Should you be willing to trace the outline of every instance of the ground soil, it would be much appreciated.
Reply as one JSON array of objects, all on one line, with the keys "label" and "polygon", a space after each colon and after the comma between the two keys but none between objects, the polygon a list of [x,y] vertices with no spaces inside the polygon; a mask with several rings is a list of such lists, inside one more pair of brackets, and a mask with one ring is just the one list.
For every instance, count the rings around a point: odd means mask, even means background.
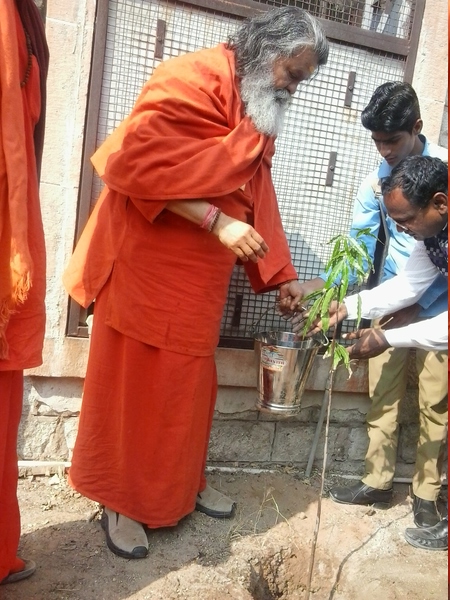
[{"label": "ground soil", "polygon": [[[128,561],[115,556],[106,547],[98,516],[98,505],[80,496],[67,485],[64,475],[45,477],[26,477],[19,480],[19,494],[22,516],[21,555],[37,562],[37,572],[27,581],[0,587],[0,599],[5,600],[300,600],[305,598],[314,530],[316,525],[320,480],[318,474],[306,481],[294,470],[284,469],[261,473],[211,471],[209,482],[238,500],[238,509],[234,519],[216,520],[195,511],[175,527],[149,532],[150,552],[146,559]],[[430,600],[447,598],[447,553],[418,550],[407,544],[403,537],[404,528],[413,526],[408,486],[397,484],[393,504],[388,510],[339,505],[324,497],[321,504],[321,518],[313,572],[310,598],[316,600]],[[337,481],[331,477],[327,479],[326,488]]]}]

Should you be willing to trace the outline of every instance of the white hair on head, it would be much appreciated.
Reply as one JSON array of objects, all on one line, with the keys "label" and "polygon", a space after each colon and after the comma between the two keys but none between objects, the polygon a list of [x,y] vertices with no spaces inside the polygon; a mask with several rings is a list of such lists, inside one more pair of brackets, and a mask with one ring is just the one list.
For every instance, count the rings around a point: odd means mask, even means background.
[{"label": "white hair on head", "polygon": [[291,57],[306,47],[311,48],[317,58],[318,67],[327,63],[329,49],[329,45],[319,21],[308,12],[298,7],[292,6],[285,6],[271,9],[246,20],[228,40],[228,47],[235,53],[238,76],[242,77],[248,74],[258,72],[262,66],[281,57]]}]

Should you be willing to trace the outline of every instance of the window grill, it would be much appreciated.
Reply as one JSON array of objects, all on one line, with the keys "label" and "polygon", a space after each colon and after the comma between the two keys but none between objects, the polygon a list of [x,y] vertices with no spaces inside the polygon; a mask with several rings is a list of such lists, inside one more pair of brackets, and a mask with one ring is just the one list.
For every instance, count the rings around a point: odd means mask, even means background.
[{"label": "window grill", "polygon": [[410,37],[414,4],[408,0],[334,0],[330,1],[322,0],[314,0],[286,2],[279,0],[270,0],[262,3],[272,6],[295,5],[301,7],[320,19],[325,19],[329,21],[359,27],[366,30],[394,36],[398,38],[406,39]]},{"label": "window grill", "polygon": [[[412,50],[410,36],[414,5],[408,0],[380,3],[341,0],[337,2],[290,2],[308,10],[320,18],[331,41],[329,61],[309,83],[300,85],[286,117],[283,131],[276,143],[277,149],[273,164],[273,176],[283,223],[300,280],[310,279],[320,273],[329,254],[328,239],[349,229],[355,193],[363,177],[376,167],[379,157],[367,131],[362,128],[359,116],[375,88],[384,81],[405,79]],[[143,85],[161,60],[226,41],[242,18],[270,5],[281,6],[288,2],[275,1],[264,3],[242,0],[237,4],[224,3],[220,0],[190,0],[182,3],[165,0],[99,0],[98,24],[107,23],[106,28],[96,41],[97,62],[93,67],[91,102],[89,109],[85,149],[85,157],[89,156],[129,113]],[[251,290],[242,267],[236,266],[231,280],[221,328],[221,345],[248,347],[252,345],[252,323],[275,302],[276,293],[256,296]],[[88,160],[84,160],[78,228],[79,234],[101,190],[102,182],[93,172]],[[84,313],[71,302],[68,335],[85,335]],[[285,328],[285,322],[270,310],[259,325],[260,329]],[[375,27],[375,16],[380,9],[383,17]]]}]

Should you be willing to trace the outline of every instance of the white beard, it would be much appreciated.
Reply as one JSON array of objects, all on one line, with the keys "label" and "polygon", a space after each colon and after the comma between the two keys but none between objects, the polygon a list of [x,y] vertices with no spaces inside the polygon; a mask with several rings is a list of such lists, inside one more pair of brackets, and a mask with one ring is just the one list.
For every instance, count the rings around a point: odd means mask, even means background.
[{"label": "white beard", "polygon": [[271,74],[266,72],[255,74],[247,75],[242,78],[240,86],[241,96],[246,109],[246,113],[251,119],[258,131],[266,135],[272,136],[276,136],[280,134],[282,129],[286,110],[290,104],[292,99],[288,90],[277,90],[274,88]]}]

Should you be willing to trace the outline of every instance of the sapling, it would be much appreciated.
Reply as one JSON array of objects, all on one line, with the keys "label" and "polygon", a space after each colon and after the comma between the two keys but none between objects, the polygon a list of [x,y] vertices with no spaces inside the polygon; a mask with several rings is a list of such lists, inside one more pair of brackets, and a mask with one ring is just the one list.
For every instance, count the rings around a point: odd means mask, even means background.
[{"label": "sapling", "polygon": [[[305,324],[303,328],[303,335],[306,335],[314,321],[321,320],[322,331],[327,331],[329,327],[329,310],[332,303],[336,302],[338,307],[343,301],[348,291],[350,275],[355,275],[357,284],[362,284],[373,266],[373,262],[362,236],[374,236],[367,227],[357,231],[353,237],[347,234],[336,235],[327,243],[334,244],[331,255],[325,266],[327,277],[323,288],[306,296],[301,302],[309,305]],[[326,424],[321,483],[317,509],[316,522],[312,544],[306,589],[305,600],[310,598],[311,586],[317,540],[320,525],[321,507],[321,501],[324,491],[331,408],[331,399],[334,373],[341,363],[345,365],[350,375],[350,360],[346,347],[337,342],[337,327],[334,325],[332,340],[328,346],[324,357],[331,357],[331,361],[326,388],[310,456],[306,470],[307,477],[311,471],[317,445],[324,418],[326,412]],[[361,319],[360,300],[358,303],[356,327],[358,327]]]},{"label": "sapling", "polygon": [[[306,334],[315,320],[320,318],[323,331],[327,331],[329,327],[329,310],[332,303],[341,304],[347,293],[350,283],[350,275],[353,274],[356,278],[357,285],[363,283],[373,264],[366,245],[362,238],[366,236],[374,237],[369,228],[358,229],[354,237],[348,234],[340,234],[331,239],[327,244],[334,244],[331,255],[325,266],[327,277],[323,288],[310,294],[303,299],[303,303],[310,303],[305,324],[303,328],[303,334]],[[349,356],[344,346],[336,341],[335,327],[332,342],[328,347],[324,357],[332,356],[332,367],[334,371],[341,362],[349,369]],[[358,314],[356,326],[358,326],[361,318],[360,303],[358,301]]]}]

